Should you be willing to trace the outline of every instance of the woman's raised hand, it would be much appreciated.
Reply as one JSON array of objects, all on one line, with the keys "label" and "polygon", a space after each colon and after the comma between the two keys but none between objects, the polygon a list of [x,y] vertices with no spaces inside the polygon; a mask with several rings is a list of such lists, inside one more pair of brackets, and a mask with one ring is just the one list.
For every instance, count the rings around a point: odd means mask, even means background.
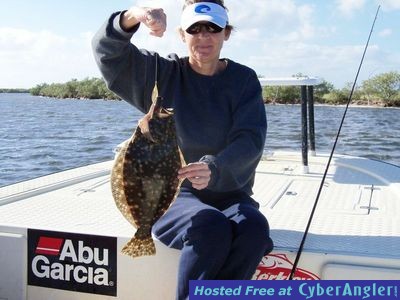
[{"label": "woman's raised hand", "polygon": [[129,30],[139,22],[143,24],[150,29],[150,34],[161,38],[166,30],[166,15],[162,8],[137,7],[131,7],[130,9],[123,13],[121,20],[121,27],[125,30]]}]

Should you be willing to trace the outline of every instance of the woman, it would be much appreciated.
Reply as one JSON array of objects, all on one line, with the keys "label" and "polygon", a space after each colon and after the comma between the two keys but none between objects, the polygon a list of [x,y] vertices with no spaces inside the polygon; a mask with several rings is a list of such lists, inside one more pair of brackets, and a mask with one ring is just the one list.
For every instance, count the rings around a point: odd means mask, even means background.
[{"label": "woman", "polygon": [[[156,53],[138,49],[130,40],[141,25],[148,27],[152,35],[161,37],[166,29],[166,16],[162,9],[135,7],[123,12],[114,13],[93,39],[93,46],[97,63],[109,88],[125,100],[145,113],[151,105],[151,93],[157,76],[159,94],[164,98],[163,107],[173,107],[179,145],[188,164],[179,171],[179,178],[184,179],[180,193],[166,213],[153,227],[153,234],[166,245],[181,250],[178,278],[177,299],[186,299],[188,295],[188,281],[196,279],[250,279],[262,257],[272,250],[272,241],[269,237],[268,222],[258,209],[259,205],[251,198],[255,169],[263,152],[266,130],[266,116],[261,94],[261,88],[255,72],[251,69],[228,59],[220,59],[220,53],[224,42],[228,40],[232,30],[223,0],[203,1],[186,0],[181,19],[180,37],[187,45],[188,57],[179,57],[175,54],[156,59]],[[158,60],[158,74],[154,73]]]}]

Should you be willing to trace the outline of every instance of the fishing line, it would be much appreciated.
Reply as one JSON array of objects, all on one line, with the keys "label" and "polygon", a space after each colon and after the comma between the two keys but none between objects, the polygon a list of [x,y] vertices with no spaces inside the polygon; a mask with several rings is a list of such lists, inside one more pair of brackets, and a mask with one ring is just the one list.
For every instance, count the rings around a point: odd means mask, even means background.
[{"label": "fishing line", "polygon": [[159,57],[159,56],[156,52],[155,54],[155,79],[154,86],[152,92],[152,102],[155,106],[156,104],[156,102],[159,95],[158,86],[158,67],[159,61],[158,63]]},{"label": "fishing line", "polygon": [[299,260],[303,251],[304,246],[307,235],[319,200],[323,186],[325,182],[328,171],[341,131],[349,106],[351,102],[354,91],[358,78],[364,59],[370,40],[374,27],[380,9],[380,5],[379,5],[376,12],[375,16],[364,50],[356,75],[344,112],[342,118],[335,140],[333,147],[330,154],[322,180],[320,184],[316,199],[313,206],[308,222],[295,259],[289,278],[289,281],[293,279]]}]

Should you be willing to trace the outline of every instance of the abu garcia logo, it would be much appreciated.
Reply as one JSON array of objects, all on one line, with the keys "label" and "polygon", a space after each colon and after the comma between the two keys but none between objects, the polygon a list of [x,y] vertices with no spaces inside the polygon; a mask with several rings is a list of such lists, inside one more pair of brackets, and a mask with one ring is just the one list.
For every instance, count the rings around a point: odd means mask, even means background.
[{"label": "abu garcia logo", "polygon": [[117,283],[117,239],[113,237],[98,236],[28,229],[28,284],[37,286],[90,293],[115,296]]},{"label": "abu garcia logo", "polygon": [[[58,260],[67,263],[63,264],[59,262],[50,263],[50,260],[45,256],[40,254],[44,254],[53,255],[57,252],[57,248],[51,248],[51,244],[61,246],[62,239],[44,237],[40,237],[38,245],[36,249],[36,254],[39,254],[32,259],[32,270],[34,275],[40,278],[50,278],[54,280],[62,280],[69,281],[73,280],[79,283],[84,283],[109,286],[114,284],[113,282],[108,280],[108,269],[101,267],[92,267],[88,265],[93,263],[97,266],[109,266],[108,249],[102,249],[102,254],[100,254],[100,248],[95,248],[93,249],[83,244],[83,241],[78,241],[78,249],[76,250],[71,239],[66,239],[60,253]],[[42,246],[45,242],[50,243],[50,247],[48,248]]]}]

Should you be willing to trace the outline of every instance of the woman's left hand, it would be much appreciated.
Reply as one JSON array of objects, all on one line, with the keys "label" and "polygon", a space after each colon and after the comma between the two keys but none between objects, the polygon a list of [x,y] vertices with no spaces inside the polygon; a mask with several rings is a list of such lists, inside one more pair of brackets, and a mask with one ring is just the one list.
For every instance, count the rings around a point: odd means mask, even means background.
[{"label": "woman's left hand", "polygon": [[178,179],[187,179],[192,183],[192,187],[198,190],[204,189],[208,186],[211,176],[211,171],[209,168],[208,164],[203,162],[198,162],[194,163],[191,163],[181,168],[178,172]]}]

